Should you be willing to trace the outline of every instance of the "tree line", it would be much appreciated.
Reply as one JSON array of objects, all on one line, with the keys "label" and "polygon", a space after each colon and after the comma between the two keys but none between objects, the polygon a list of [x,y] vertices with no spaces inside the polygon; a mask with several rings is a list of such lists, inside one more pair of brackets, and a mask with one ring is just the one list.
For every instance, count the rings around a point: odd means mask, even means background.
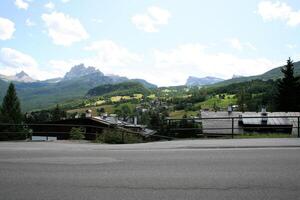
[{"label": "tree line", "polygon": [[283,74],[283,78],[276,80],[267,80],[269,81],[256,80],[244,83],[238,84],[232,84],[230,89],[237,91],[237,102],[240,111],[259,111],[260,107],[265,107],[269,110],[274,112],[278,111],[285,112],[295,112],[300,111],[300,76],[296,77],[294,73],[294,66],[293,61],[289,58],[286,65],[282,67],[281,71]]}]

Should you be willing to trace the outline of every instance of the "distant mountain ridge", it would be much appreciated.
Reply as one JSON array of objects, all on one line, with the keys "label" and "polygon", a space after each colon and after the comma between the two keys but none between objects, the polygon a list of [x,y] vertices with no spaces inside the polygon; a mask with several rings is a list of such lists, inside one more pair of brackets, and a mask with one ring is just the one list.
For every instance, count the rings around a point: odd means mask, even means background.
[{"label": "distant mountain ridge", "polygon": [[4,80],[5,81],[12,81],[23,82],[27,83],[31,82],[35,82],[36,80],[32,78],[26,73],[23,71],[20,72],[15,74],[16,75],[11,76],[1,75],[0,73],[0,79]]},{"label": "distant mountain ridge", "polygon": [[126,77],[122,76],[114,75],[105,75],[99,70],[94,67],[88,66],[90,67],[85,67],[85,65],[83,64],[73,66],[70,71],[66,73],[64,77],[61,81],[61,82],[72,81],[77,81],[83,83],[85,83],[91,86],[96,86],[106,84],[113,84],[130,81],[138,82],[145,86],[147,88],[156,88],[157,86],[146,81],[147,80],[139,79],[130,79]]},{"label": "distant mountain ridge", "polygon": [[225,80],[220,78],[209,76],[204,77],[200,78],[191,76],[189,76],[187,80],[185,85],[190,86],[198,86],[209,85],[214,84],[220,82]]},{"label": "distant mountain ridge", "polygon": [[142,79],[129,79],[125,77],[114,75],[110,75],[106,76],[99,70],[93,67],[85,67],[83,63],[72,67],[70,71],[66,73],[63,78],[56,78],[43,81],[24,81],[27,73],[23,72],[16,75],[17,79],[10,80],[6,79],[2,75],[0,78],[0,101],[2,101],[3,96],[4,96],[9,83],[9,81],[13,81],[16,87],[17,92],[19,97],[21,101],[22,109],[25,111],[44,108],[69,100],[76,98],[83,98],[89,90],[98,86],[106,84],[115,84],[124,82],[129,81],[141,83],[145,88],[158,87]]},{"label": "distant mountain ridge", "polygon": [[[275,80],[283,77],[283,75],[281,71],[281,68],[284,66],[280,66],[272,69],[260,75],[251,76],[245,77],[247,76],[238,77],[234,77],[231,79],[225,80],[221,82],[214,84],[214,86],[226,85],[234,83],[239,83],[253,80],[257,79],[262,80],[267,80],[271,79]],[[294,75],[296,76],[300,76],[300,61],[296,61],[298,62],[294,62]]]}]

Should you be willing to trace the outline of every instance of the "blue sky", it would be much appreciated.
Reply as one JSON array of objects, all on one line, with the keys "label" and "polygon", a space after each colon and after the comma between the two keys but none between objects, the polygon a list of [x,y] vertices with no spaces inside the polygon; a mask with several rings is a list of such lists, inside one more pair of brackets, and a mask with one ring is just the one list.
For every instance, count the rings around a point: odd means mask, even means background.
[{"label": "blue sky", "polygon": [[0,11],[0,74],[10,75],[23,70],[33,77],[40,80],[62,76],[74,65],[81,63],[93,66],[107,74],[115,74],[132,78],[142,78],[161,86],[176,85],[184,84],[188,76],[215,76],[223,78],[230,78],[233,74],[240,75],[256,75],[283,64],[290,55],[295,61],[300,60],[300,0],[294,0],[199,0],[106,0],[88,0],[84,1],[74,0],[1,0]]}]

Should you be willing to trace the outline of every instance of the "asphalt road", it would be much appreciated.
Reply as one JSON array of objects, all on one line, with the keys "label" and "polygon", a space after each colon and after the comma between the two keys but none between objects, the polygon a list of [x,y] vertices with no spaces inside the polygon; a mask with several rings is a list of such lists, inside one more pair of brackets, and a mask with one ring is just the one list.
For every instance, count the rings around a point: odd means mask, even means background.
[{"label": "asphalt road", "polygon": [[0,199],[8,200],[27,199],[98,199],[126,200],[157,199],[250,199],[300,199],[300,139],[251,140],[230,140],[184,141],[153,143],[134,145],[110,145],[80,144],[49,142],[11,142],[0,143]]}]

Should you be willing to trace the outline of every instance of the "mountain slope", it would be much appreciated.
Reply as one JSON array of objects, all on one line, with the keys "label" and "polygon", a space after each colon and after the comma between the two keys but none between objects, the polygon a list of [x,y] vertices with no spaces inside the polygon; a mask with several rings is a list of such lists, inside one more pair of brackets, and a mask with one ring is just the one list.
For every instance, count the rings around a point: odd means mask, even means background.
[{"label": "mountain slope", "polygon": [[[282,66],[275,68],[264,73],[260,75],[246,77],[242,77],[234,78],[227,80],[214,84],[214,86],[225,85],[231,84],[234,83],[239,83],[247,81],[256,80],[254,79],[265,80],[272,79],[274,80],[280,78],[282,78],[283,75],[281,71]],[[294,72],[295,76],[300,76],[300,61],[296,62],[294,62]]]},{"label": "mountain slope", "polygon": [[130,96],[134,94],[144,94],[146,95],[150,93],[150,91],[140,83],[131,81],[127,81],[129,82],[124,82],[116,84],[107,84],[96,87],[88,91],[87,96],[93,96],[112,95],[119,95]]},{"label": "mountain slope", "polygon": [[153,89],[157,88],[157,85],[150,83],[143,79],[130,79],[131,81],[141,83],[144,87],[149,89]]},{"label": "mountain slope", "polygon": [[16,82],[16,88],[20,98],[23,104],[22,108],[25,110],[29,110],[43,108],[48,107],[57,103],[60,103],[67,100],[71,100],[75,98],[79,98],[84,96],[88,90],[99,85],[111,83],[113,81],[108,77],[104,76],[100,73],[96,73],[67,80],[63,80],[59,82],[55,83],[50,83],[45,81],[32,83],[20,83]]}]

